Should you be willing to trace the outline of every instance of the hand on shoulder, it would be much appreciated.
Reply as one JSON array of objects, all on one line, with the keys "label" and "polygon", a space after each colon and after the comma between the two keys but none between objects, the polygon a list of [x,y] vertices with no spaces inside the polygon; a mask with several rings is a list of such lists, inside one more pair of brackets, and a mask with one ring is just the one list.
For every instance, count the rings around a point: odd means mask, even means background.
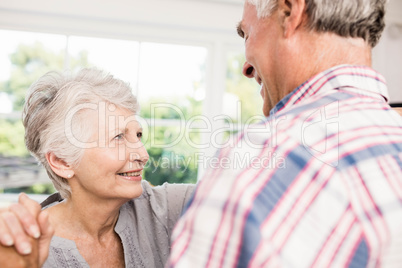
[{"label": "hand on shoulder", "polygon": [[11,205],[0,210],[0,267],[40,267],[47,259],[50,242],[55,230],[49,223],[47,211],[42,211],[40,205],[23,193],[19,198],[19,202]]}]

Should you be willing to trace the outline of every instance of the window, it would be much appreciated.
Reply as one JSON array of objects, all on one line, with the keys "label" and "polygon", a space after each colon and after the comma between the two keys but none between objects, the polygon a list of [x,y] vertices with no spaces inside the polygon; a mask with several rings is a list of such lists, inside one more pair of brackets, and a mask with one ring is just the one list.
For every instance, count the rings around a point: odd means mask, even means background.
[{"label": "window", "polygon": [[224,115],[225,114],[229,115],[233,122],[250,123],[263,119],[262,106],[263,102],[259,93],[260,87],[254,79],[250,79],[242,75],[242,68],[245,61],[244,53],[231,52],[227,54],[227,60],[226,87],[223,102]]},{"label": "window", "polygon": [[[194,156],[199,149],[193,142],[200,140],[200,134],[197,130],[186,134],[185,121],[202,113],[202,102],[205,95],[205,75],[207,48],[201,47],[99,38],[57,35],[10,31],[0,31],[0,38],[6,41],[0,50],[0,57],[3,71],[0,81],[0,99],[2,109],[0,113],[0,165],[2,165],[0,179],[5,187],[29,186],[35,182],[49,182],[45,171],[38,167],[25,149],[23,138],[24,131],[21,122],[21,111],[26,90],[32,82],[48,71],[68,69],[75,70],[82,67],[95,66],[110,72],[118,78],[129,82],[138,98],[142,108],[140,116],[143,120],[145,137],[144,141],[150,155],[150,160],[146,167],[145,178],[155,185],[165,182],[197,182],[197,163]],[[23,191],[52,192],[52,186],[36,186],[22,189]],[[7,189],[8,192],[17,191],[21,189]],[[21,178],[32,178],[21,183]],[[185,137],[191,137],[192,143]],[[25,169],[29,162],[30,169]]]},{"label": "window", "polygon": [[[68,36],[68,53],[69,57],[67,66],[71,69],[75,69],[79,67],[84,67],[95,66],[112,74],[121,79],[130,83],[135,91],[138,80],[139,56],[139,42],[122,40],[73,36]],[[79,61],[77,65],[77,60]]]},{"label": "window", "polygon": [[[144,176],[153,184],[159,184],[165,181],[172,182],[190,182],[195,183],[197,179],[197,163],[194,158],[199,149],[190,141],[186,139],[188,132],[185,126],[187,120],[191,118],[202,114],[202,103],[205,93],[205,71],[206,49],[201,47],[191,47],[179,45],[168,45],[152,43],[141,43],[141,50],[138,94],[141,107],[141,115],[149,124],[149,138],[146,144],[150,157],[149,163]],[[199,133],[192,133],[193,138],[199,140]]]},{"label": "window", "polygon": [[[0,37],[2,44],[0,51],[0,66],[1,70],[0,77],[0,152],[0,178],[2,187],[21,187],[30,185],[39,182],[49,182],[46,172],[37,165],[35,160],[30,156],[24,145],[24,131],[21,120],[21,112],[25,96],[25,92],[29,85],[46,72],[52,70],[60,70],[64,69],[66,37],[61,35],[43,34],[38,33],[7,31],[0,30]],[[41,186],[33,186],[36,192],[51,191],[53,187],[40,185]],[[22,190],[11,188],[10,192]],[[29,190],[25,187],[23,190]]]},{"label": "window", "polygon": [[247,125],[259,122],[264,119],[262,111],[262,99],[259,93],[260,87],[254,79],[250,79],[242,75],[242,68],[245,61],[244,53],[233,51],[226,54],[227,68],[226,75],[225,88],[222,106],[223,114],[222,118],[225,122],[224,127],[226,130],[217,138],[220,139],[219,143],[223,144],[228,141],[230,136],[235,134],[242,130],[245,124]]}]

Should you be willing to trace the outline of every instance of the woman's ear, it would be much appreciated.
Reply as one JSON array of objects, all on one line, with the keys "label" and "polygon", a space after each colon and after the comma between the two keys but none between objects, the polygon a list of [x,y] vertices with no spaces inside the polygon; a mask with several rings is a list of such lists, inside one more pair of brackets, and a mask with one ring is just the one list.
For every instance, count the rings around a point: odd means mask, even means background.
[{"label": "woman's ear", "polygon": [[305,0],[278,0],[278,7],[283,17],[283,22],[284,36],[287,37],[291,36],[294,32],[302,26],[305,15]]},{"label": "woman's ear", "polygon": [[47,163],[48,162],[51,168],[57,175],[66,179],[69,179],[73,177],[74,176],[74,172],[71,167],[70,165],[69,165],[63,160],[57,157],[53,152],[50,152],[46,154]]}]

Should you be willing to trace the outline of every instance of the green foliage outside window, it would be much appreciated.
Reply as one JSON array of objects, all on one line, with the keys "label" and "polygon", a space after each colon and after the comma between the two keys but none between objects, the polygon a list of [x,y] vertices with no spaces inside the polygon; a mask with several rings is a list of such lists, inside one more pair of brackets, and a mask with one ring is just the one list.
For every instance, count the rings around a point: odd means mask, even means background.
[{"label": "green foliage outside window", "polygon": [[7,156],[14,156],[25,157],[29,155],[29,153],[24,144],[24,128],[22,124],[21,120],[1,119],[0,120],[0,154]]},{"label": "green foliage outside window", "polygon": [[[22,44],[18,46],[16,52],[10,55],[10,60],[12,64],[12,71],[9,80],[0,83],[0,91],[5,92],[11,95],[13,99],[13,103],[14,111],[21,111],[24,103],[26,90],[29,86],[41,76],[47,72],[57,70],[63,70],[64,68],[65,55],[63,51],[56,53],[49,50],[41,43],[38,42],[32,45],[26,45]],[[79,66],[85,67],[89,67],[87,56],[84,51],[79,57],[71,59],[71,66],[73,69]]]},{"label": "green foliage outside window", "polygon": [[189,133],[185,136],[182,135],[189,129],[182,129],[181,125],[194,116],[202,115],[202,102],[188,97],[177,98],[168,100],[157,98],[153,98],[141,104],[141,111],[140,116],[144,118],[177,120],[177,125],[173,126],[158,126],[158,123],[154,126],[144,129],[144,135],[143,142],[149,153],[150,159],[147,163],[144,176],[152,185],[159,185],[165,182],[174,183],[196,183],[197,179],[197,159],[194,158],[198,149],[191,145],[200,143],[200,133]]},{"label": "green foliage outside window", "polygon": [[[257,118],[263,118],[262,107],[263,102],[259,92],[259,87],[257,83],[252,79],[250,79],[242,75],[242,68],[245,61],[245,58],[243,54],[234,54],[229,57],[227,66],[226,83],[226,92],[233,94],[237,96],[241,104],[241,122],[246,123],[250,118],[255,117],[256,119],[253,123],[258,120]],[[233,122],[237,122],[238,118],[233,118]]]}]

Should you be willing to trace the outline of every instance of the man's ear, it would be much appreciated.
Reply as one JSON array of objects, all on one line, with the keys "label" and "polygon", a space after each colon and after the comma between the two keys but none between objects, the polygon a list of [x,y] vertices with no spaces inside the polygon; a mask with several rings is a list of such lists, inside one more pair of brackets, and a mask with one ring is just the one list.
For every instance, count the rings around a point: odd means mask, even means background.
[{"label": "man's ear", "polygon": [[278,8],[281,13],[281,16],[283,16],[283,22],[284,36],[287,37],[291,36],[296,30],[302,26],[305,15],[305,0],[278,0]]},{"label": "man's ear", "polygon": [[50,152],[46,154],[47,163],[48,162],[51,168],[57,175],[66,179],[72,178],[74,176],[74,172],[71,167],[70,165],[69,165],[63,160],[57,157],[53,152]]}]

